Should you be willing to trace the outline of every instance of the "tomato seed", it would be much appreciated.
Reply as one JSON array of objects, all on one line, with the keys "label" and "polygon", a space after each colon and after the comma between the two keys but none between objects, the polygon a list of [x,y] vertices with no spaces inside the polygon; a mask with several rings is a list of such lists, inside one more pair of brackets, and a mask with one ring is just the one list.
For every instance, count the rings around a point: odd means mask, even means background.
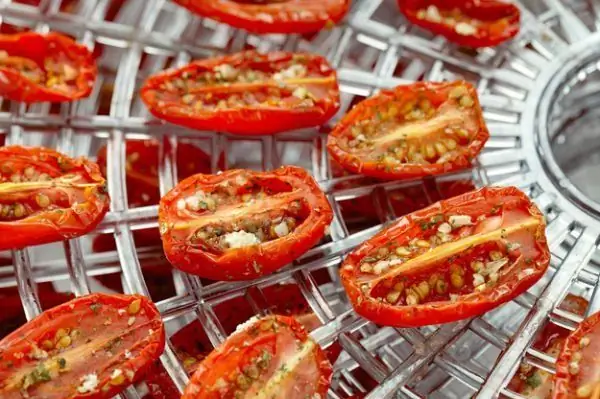
[{"label": "tomato seed", "polygon": [[45,208],[49,206],[51,202],[49,197],[47,195],[39,193],[36,197],[36,201],[39,207],[40,206],[41,208]]},{"label": "tomato seed", "polygon": [[593,384],[587,384],[582,386],[577,389],[576,394],[578,398],[585,398],[589,397],[592,393],[593,388],[592,385]]},{"label": "tomato seed", "polygon": [[135,300],[129,304],[128,308],[128,312],[130,315],[134,315],[136,314],[140,311],[141,305],[141,299],[137,299]]},{"label": "tomato seed", "polygon": [[458,289],[463,287],[464,285],[464,280],[463,276],[457,273],[451,274],[450,281],[453,287]]}]

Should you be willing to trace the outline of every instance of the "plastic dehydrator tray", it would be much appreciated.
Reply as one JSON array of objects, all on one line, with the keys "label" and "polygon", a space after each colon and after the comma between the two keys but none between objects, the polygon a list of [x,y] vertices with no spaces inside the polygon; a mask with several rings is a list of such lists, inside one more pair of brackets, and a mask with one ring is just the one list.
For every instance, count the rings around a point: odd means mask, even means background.
[{"label": "plastic dehydrator tray", "polygon": [[[260,295],[265,288],[283,282],[295,282],[323,325],[311,334],[325,347],[335,341],[344,349],[336,364],[329,397],[337,399],[368,391],[368,398],[521,398],[506,385],[523,359],[533,366],[553,373],[554,358],[530,347],[537,333],[548,321],[572,329],[583,318],[557,307],[568,291],[590,300],[587,315],[599,309],[597,247],[600,228],[600,194],[596,177],[600,166],[597,105],[600,86],[600,3],[595,1],[537,0],[517,2],[522,12],[522,30],[517,38],[499,47],[470,53],[405,22],[394,1],[355,0],[344,24],[310,37],[273,35],[258,37],[193,15],[167,0],[132,1],[84,0],[67,2],[41,0],[37,6],[8,1],[0,1],[1,23],[41,31],[64,31],[96,51],[101,73],[90,99],[58,106],[2,103],[0,129],[9,144],[44,145],[74,155],[95,157],[100,147],[107,146],[108,187],[112,199],[111,210],[94,234],[107,234],[110,250],[95,252],[91,248],[94,235],[6,254],[9,265],[0,267],[0,287],[18,287],[27,319],[40,313],[37,285],[50,282],[62,290],[82,295],[102,288],[102,282],[114,277],[125,292],[148,293],[158,284],[144,264],[161,254],[160,246],[147,247],[133,241],[137,231],[157,228],[157,204],[129,209],[125,186],[125,140],[154,138],[160,142],[160,157],[156,166],[163,195],[176,183],[176,145],[189,142],[210,154],[210,169],[231,168],[271,169],[287,163],[303,166],[316,177],[334,208],[335,218],[324,241],[289,267],[253,282],[208,284],[192,276],[173,271],[157,285],[163,289],[152,295],[164,318],[169,336],[191,321],[199,321],[214,346],[223,341],[227,333],[213,307],[233,297],[245,296],[256,314],[268,312],[271,304]],[[356,176],[334,177],[325,145],[327,128],[296,131],[272,137],[247,138],[191,130],[152,122],[137,93],[142,81],[156,71],[185,64],[192,59],[233,52],[249,47],[261,50],[308,50],[325,55],[338,70],[342,96],[341,116],[352,104],[382,88],[417,80],[467,79],[477,85],[491,136],[474,169],[433,179],[404,182],[375,183]],[[478,318],[445,325],[411,329],[381,328],[355,315],[338,280],[337,270],[344,255],[396,217],[401,194],[430,204],[443,194],[440,188],[456,180],[470,180],[475,186],[515,184],[527,192],[547,215],[547,233],[553,256],[549,272],[538,284],[517,299]],[[169,344],[160,361],[181,390],[189,378]],[[373,208],[372,216],[342,212],[343,205],[361,198]],[[144,385],[123,392],[125,398],[143,397]]]}]

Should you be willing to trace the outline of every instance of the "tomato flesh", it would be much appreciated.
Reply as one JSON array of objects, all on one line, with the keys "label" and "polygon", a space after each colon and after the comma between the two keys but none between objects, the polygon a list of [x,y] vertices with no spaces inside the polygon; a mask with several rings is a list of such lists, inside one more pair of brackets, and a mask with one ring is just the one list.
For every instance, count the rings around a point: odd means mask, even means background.
[{"label": "tomato flesh", "polygon": [[82,235],[93,229],[100,221],[109,208],[109,198],[105,191],[105,181],[100,174],[98,166],[84,159],[72,159],[52,150],[41,148],[28,148],[16,146],[0,147],[0,232],[5,233],[8,238],[0,243],[0,250],[19,248],[29,245],[41,244]]},{"label": "tomato flesh", "polygon": [[[514,376],[509,385],[511,390],[529,398],[537,398],[542,399],[551,398],[551,394],[553,383],[552,374],[544,370],[534,367],[524,361],[520,367],[518,373]],[[560,351],[570,331],[552,323],[548,323],[544,328],[532,347],[553,357],[558,357]],[[583,317],[589,302],[581,297],[569,294],[561,304],[559,308],[570,312]]]},{"label": "tomato flesh", "polygon": [[446,0],[427,1],[421,0],[399,0],[400,8],[406,17],[414,24],[446,37],[451,41],[463,46],[475,48],[493,46],[497,45],[514,37],[519,31],[520,12],[518,7],[506,2],[492,0],[483,2],[471,0],[466,1]]},{"label": "tomato flesh", "polygon": [[182,399],[219,398],[225,399],[234,398],[265,398],[279,397],[302,398],[325,397],[332,373],[332,368],[320,347],[308,336],[300,324],[292,318],[281,316],[269,316],[262,319],[249,321],[228,339],[225,343],[210,354],[197,369],[183,395]]},{"label": "tomato flesh", "polygon": [[501,189],[487,188],[443,201],[399,219],[395,224],[362,245],[347,258],[341,270],[342,280],[357,311],[365,317],[379,323],[397,326],[410,326],[452,321],[477,314],[490,309],[517,295],[540,278],[548,266],[549,256],[544,234],[544,220],[540,212],[521,192],[514,188]]},{"label": "tomato flesh", "polygon": [[220,279],[249,279],[271,272],[291,261],[314,245],[323,235],[326,227],[332,219],[331,209],[325,197],[312,178],[303,169],[295,167],[284,167],[272,172],[255,172],[240,170],[229,171],[219,175],[197,175],[183,181],[160,201],[159,220],[161,233],[167,257],[175,266],[207,278]]},{"label": "tomato flesh", "polygon": [[339,107],[339,91],[335,72],[321,56],[308,54],[277,52],[264,55],[251,51],[219,58],[197,61],[177,70],[164,72],[151,77],[142,88],[141,97],[154,115],[173,123],[204,130],[216,130],[240,134],[272,134],[287,130],[320,125],[332,117]]},{"label": "tomato flesh", "polygon": [[211,0],[172,0],[180,5],[201,16],[211,18],[248,31],[261,34],[274,33],[311,33],[326,28],[332,27],[344,17],[350,6],[350,0],[223,0],[217,3]]},{"label": "tomato flesh", "polygon": [[144,297],[118,295],[94,294],[75,299],[45,312],[0,341],[0,397],[7,399],[29,397],[50,399],[75,398],[109,398],[140,378],[153,361],[163,352],[165,338],[163,325],[156,307]]},{"label": "tomato flesh", "polygon": [[598,367],[598,356],[600,352],[600,341],[596,339],[600,332],[600,313],[595,313],[582,322],[578,328],[567,337],[561,349],[556,365],[556,372],[553,389],[553,399],[581,398],[590,398],[594,399],[600,397],[600,367]]},{"label": "tomato flesh", "polygon": [[399,86],[392,91],[385,91],[360,103],[347,114],[334,129],[328,140],[328,151],[343,167],[353,172],[379,178],[394,179],[439,174],[469,167],[473,158],[477,155],[489,137],[474,87],[465,81],[450,83],[418,83],[407,86]]},{"label": "tomato flesh", "polygon": [[91,91],[96,75],[96,67],[91,52],[68,37],[55,33],[51,33],[44,35],[33,32],[0,35],[0,70],[5,76],[4,82],[0,83],[0,92],[2,96],[12,100],[30,103],[42,101],[69,101],[88,96]]}]

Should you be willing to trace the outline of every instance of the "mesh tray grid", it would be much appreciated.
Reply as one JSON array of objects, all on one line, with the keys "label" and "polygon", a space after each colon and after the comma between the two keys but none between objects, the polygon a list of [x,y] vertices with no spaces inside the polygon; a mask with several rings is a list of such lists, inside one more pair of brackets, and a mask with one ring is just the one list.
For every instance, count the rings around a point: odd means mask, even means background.
[{"label": "mesh tray grid", "polygon": [[[136,245],[133,231],[156,228],[157,205],[128,208],[125,177],[125,140],[154,138],[160,141],[159,160],[160,192],[164,194],[176,183],[177,144],[192,143],[210,154],[211,169],[239,167],[269,169],[285,164],[297,164],[310,170],[330,198],[336,217],[325,240],[292,265],[252,283],[217,282],[209,285],[194,277],[173,271],[173,295],[156,299],[170,334],[193,320],[198,320],[214,346],[221,343],[227,335],[213,307],[233,296],[245,296],[257,314],[269,312],[269,305],[259,294],[266,287],[286,281],[298,283],[304,297],[324,325],[312,334],[324,347],[336,341],[343,347],[328,397],[336,399],[371,390],[358,375],[365,374],[380,384],[370,392],[368,398],[409,398],[522,397],[505,387],[523,356],[530,364],[552,372],[554,359],[529,347],[540,327],[549,321],[572,329],[582,318],[556,307],[568,291],[590,299],[588,313],[598,308],[596,250],[598,234],[592,217],[573,212],[559,192],[551,190],[536,154],[527,147],[533,133],[525,117],[545,68],[572,44],[594,35],[600,20],[600,7],[594,1],[522,0],[523,30],[517,39],[499,48],[469,53],[408,25],[398,13],[395,1],[369,0],[355,1],[345,24],[310,38],[297,36],[254,36],[192,15],[168,1],[79,0],[0,1],[1,23],[41,31],[63,31],[96,50],[101,73],[92,97],[76,104],[27,106],[3,101],[0,116],[0,130],[9,144],[45,145],[72,155],[94,156],[100,147],[107,146],[109,192],[112,200],[110,212],[96,232],[110,234],[117,250],[92,253],[90,237],[12,252],[10,265],[0,267],[0,287],[18,287],[27,319],[41,312],[37,284],[50,281],[80,296],[98,288],[96,278],[117,273],[122,276],[123,291],[149,294],[143,262],[161,251]],[[399,183],[374,183],[355,176],[335,177],[325,148],[326,128],[301,130],[274,137],[248,139],[152,123],[136,92],[145,78],[156,71],[185,64],[192,59],[241,50],[249,46],[264,50],[311,50],[326,56],[338,70],[342,94],[342,114],[353,104],[381,88],[418,80],[467,79],[477,85],[492,137],[472,170],[438,178]],[[547,214],[549,240],[553,254],[551,272],[529,291],[508,304],[475,319],[445,325],[411,329],[381,328],[360,318],[351,310],[336,274],[343,255],[397,216],[390,198],[398,190],[418,190],[429,203],[440,197],[443,183],[470,179],[475,185],[516,184],[526,191]],[[372,205],[378,218],[366,221],[342,215],[341,202],[365,197]],[[169,344],[160,361],[181,390],[188,378]],[[129,398],[142,397],[143,387],[128,389],[122,396]]]}]

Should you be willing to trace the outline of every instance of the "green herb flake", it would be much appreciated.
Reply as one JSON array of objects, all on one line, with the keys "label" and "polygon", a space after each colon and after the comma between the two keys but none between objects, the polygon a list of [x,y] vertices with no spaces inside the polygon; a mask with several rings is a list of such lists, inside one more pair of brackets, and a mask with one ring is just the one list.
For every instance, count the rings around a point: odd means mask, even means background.
[{"label": "green herb flake", "polygon": [[102,305],[98,303],[92,303],[90,306],[90,308],[95,315],[97,315],[98,314],[100,310]]},{"label": "green herb flake", "polygon": [[534,388],[536,388],[541,385],[542,382],[538,374],[536,373],[531,374],[526,380],[526,384],[531,387]]}]

